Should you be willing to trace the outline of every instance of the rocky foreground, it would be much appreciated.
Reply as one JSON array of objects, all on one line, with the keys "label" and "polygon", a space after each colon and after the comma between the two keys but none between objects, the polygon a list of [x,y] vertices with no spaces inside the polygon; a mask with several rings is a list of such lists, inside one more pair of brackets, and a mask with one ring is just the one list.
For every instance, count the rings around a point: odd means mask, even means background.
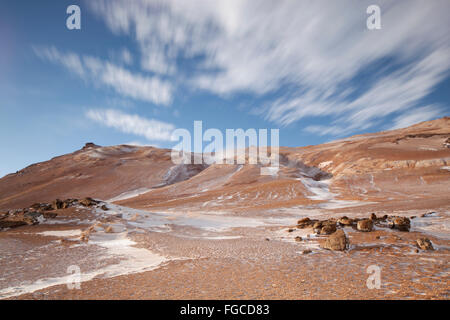
[{"label": "rocky foreground", "polygon": [[[2,214],[0,221],[0,248],[2,277],[0,281],[0,297],[12,299],[148,299],[159,298],[194,299],[210,298],[317,299],[449,299],[449,273],[450,241],[448,235],[448,207],[432,212],[411,211],[392,214],[361,214],[361,208],[348,208],[345,215],[336,216],[325,210],[318,212],[316,208],[305,209],[309,216],[294,220],[292,215],[257,217],[242,217],[234,215],[196,214],[181,215],[154,213],[119,206],[103,201],[88,198],[80,199],[56,200],[50,203],[37,203],[29,207]],[[82,272],[80,289],[69,289],[67,283],[71,279],[66,268],[76,265]],[[370,285],[370,269],[375,267],[380,269],[380,285],[377,289]]]}]

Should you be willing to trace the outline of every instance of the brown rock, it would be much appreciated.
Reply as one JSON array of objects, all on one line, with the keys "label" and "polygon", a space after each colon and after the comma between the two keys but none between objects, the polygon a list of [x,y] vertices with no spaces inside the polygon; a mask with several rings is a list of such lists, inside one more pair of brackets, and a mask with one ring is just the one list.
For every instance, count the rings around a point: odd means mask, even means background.
[{"label": "brown rock", "polygon": [[316,220],[312,220],[306,217],[307,218],[305,218],[298,220],[297,224],[297,228],[302,229],[307,228],[313,226],[314,223],[318,221]]},{"label": "brown rock", "polygon": [[302,239],[300,236],[296,236],[298,237],[295,237],[295,241],[299,242],[303,240]]},{"label": "brown rock", "polygon": [[26,225],[28,224],[25,221],[21,220],[13,221],[15,220],[0,220],[0,229],[5,228],[14,228]]},{"label": "brown rock", "polygon": [[372,231],[373,227],[373,223],[372,220],[368,219],[364,219],[359,221],[358,220],[357,226],[357,230],[365,232],[369,232]]},{"label": "brown rock", "polygon": [[320,233],[321,229],[322,229],[323,223],[320,221],[318,221],[313,224],[313,229],[315,233]]},{"label": "brown rock", "polygon": [[434,248],[431,242],[428,238],[420,238],[416,240],[416,243],[419,248],[423,250],[434,250]]},{"label": "brown rock", "polygon": [[405,232],[409,231],[410,227],[410,221],[408,218],[404,217],[395,217],[392,222],[392,228],[396,229],[400,231],[405,231]]},{"label": "brown rock", "polygon": [[343,251],[347,248],[348,244],[348,240],[346,235],[344,231],[341,229],[339,229],[328,237],[325,242],[324,241],[321,245],[322,248],[337,251]]},{"label": "brown rock", "polygon": [[371,213],[371,215],[369,219],[373,221],[376,221],[377,219],[377,217],[375,213]]},{"label": "brown rock", "polygon": [[43,212],[42,214],[44,218],[49,219],[51,219],[56,218],[57,214],[58,213],[52,212]]},{"label": "brown rock", "polygon": [[31,205],[30,208],[36,210],[40,209],[42,205],[40,204],[42,203],[35,203]]},{"label": "brown rock", "polygon": [[63,202],[59,199],[57,199],[53,201],[52,204],[52,208],[55,210],[61,209],[63,206]]},{"label": "brown rock", "polygon": [[102,210],[107,211],[110,209],[105,205],[102,205],[101,208]]},{"label": "brown rock", "polygon": [[312,250],[308,249],[304,250],[303,250],[302,254],[307,254],[312,253]]},{"label": "brown rock", "polygon": [[353,224],[353,220],[345,216],[344,216],[338,220],[338,222],[340,225],[347,226],[351,226]]},{"label": "brown rock", "polygon": [[334,233],[336,230],[336,224],[334,223],[328,223],[324,224],[320,231],[320,234],[323,235],[328,235]]},{"label": "brown rock", "polygon": [[85,198],[79,201],[80,204],[86,207],[89,207],[97,204],[97,201],[96,201],[89,197]]}]

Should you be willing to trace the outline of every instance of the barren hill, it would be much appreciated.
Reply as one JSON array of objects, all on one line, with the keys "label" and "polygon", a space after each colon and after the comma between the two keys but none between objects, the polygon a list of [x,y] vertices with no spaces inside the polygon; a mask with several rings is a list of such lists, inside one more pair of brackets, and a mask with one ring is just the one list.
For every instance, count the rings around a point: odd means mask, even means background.
[{"label": "barren hill", "polygon": [[385,202],[418,199],[446,204],[450,201],[447,194],[450,186],[450,118],[446,117],[433,121],[423,122],[407,128],[370,134],[359,135],[320,145],[294,148],[280,147],[280,168],[277,174],[270,176],[262,176],[258,165],[173,165],[170,156],[170,150],[150,147],[121,146],[101,147],[89,143],[80,150],[33,165],[0,179],[0,209],[22,208],[35,202],[50,201],[56,198],[85,197],[116,201],[123,205],[145,209],[152,208],[161,210],[220,211],[265,210],[302,206],[328,201],[339,207],[339,202],[348,201]]}]

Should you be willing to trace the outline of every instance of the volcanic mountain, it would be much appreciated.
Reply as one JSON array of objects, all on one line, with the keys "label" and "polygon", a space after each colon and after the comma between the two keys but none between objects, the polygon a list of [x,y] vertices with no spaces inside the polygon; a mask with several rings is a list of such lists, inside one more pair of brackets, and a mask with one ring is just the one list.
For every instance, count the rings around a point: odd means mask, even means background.
[{"label": "volcanic mountain", "polygon": [[101,147],[89,142],[80,150],[40,163],[35,164],[0,179],[0,210],[19,208],[41,201],[50,201],[54,199],[91,197],[104,200],[118,201],[124,205],[140,208],[168,210],[190,209],[195,211],[216,210],[261,210],[292,207],[326,201],[360,201],[375,202],[409,201],[416,199],[427,202],[448,203],[448,192],[450,185],[450,118],[446,117],[437,120],[424,122],[403,129],[360,135],[320,145],[294,148],[280,147],[280,167],[278,173],[268,176],[260,175],[260,165],[236,165],[220,164],[204,165],[184,164],[174,165],[171,160],[170,150],[126,145]]}]

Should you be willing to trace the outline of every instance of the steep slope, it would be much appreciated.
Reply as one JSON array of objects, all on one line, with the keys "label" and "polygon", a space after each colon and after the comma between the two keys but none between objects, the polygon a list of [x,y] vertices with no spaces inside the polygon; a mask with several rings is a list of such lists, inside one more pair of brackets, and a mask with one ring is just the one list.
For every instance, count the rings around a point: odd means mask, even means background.
[{"label": "steep slope", "polygon": [[73,153],[54,158],[48,161],[32,165],[24,169],[0,179],[0,209],[7,209],[24,207],[35,202],[50,201],[56,198],[83,197],[89,196],[102,199],[109,199],[126,192],[147,189],[164,182],[164,176],[171,165],[169,151],[150,147],[119,146],[103,147],[87,144],[84,148]]},{"label": "steep slope", "polygon": [[450,186],[450,150],[448,142],[450,137],[450,118],[444,118],[433,121],[423,122],[408,128],[356,136],[321,145],[296,148],[280,148],[280,170],[276,176],[260,176],[259,166],[245,165],[215,165],[186,181],[160,190],[153,190],[143,195],[120,202],[122,205],[148,209],[189,210],[236,211],[261,210],[287,208],[331,202],[330,208],[337,208],[347,205],[354,205],[355,201],[372,202],[383,202],[421,199],[441,205],[449,204],[450,200],[447,194]]}]

